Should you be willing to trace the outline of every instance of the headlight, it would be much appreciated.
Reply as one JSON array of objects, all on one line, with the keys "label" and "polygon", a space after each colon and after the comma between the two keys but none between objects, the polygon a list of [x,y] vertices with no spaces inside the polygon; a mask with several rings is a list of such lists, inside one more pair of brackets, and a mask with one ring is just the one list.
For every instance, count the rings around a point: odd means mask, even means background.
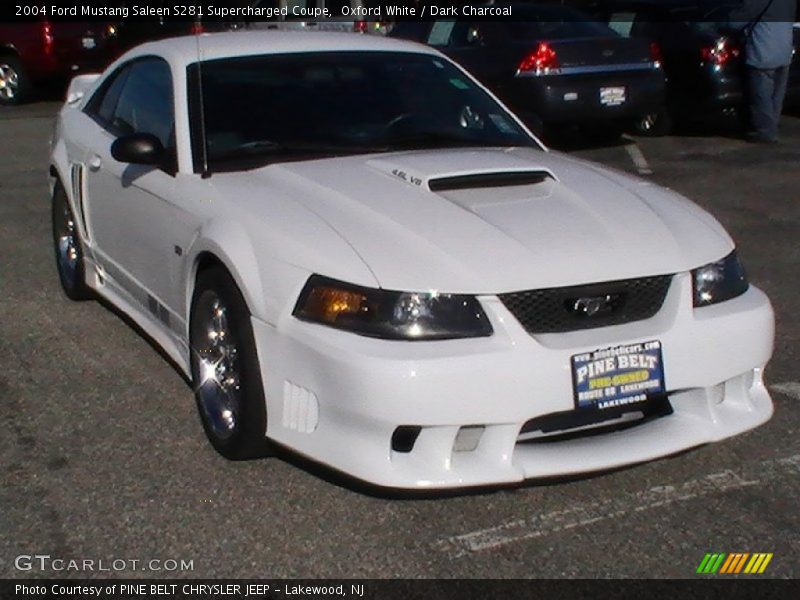
[{"label": "headlight", "polygon": [[693,279],[694,307],[704,306],[721,302],[743,294],[749,286],[745,272],[734,251],[723,259],[706,265],[692,271]]},{"label": "headlight", "polygon": [[489,336],[493,330],[481,306],[474,296],[425,292],[402,292],[360,287],[314,275],[309,280],[301,293],[293,313],[296,317],[367,336],[389,339],[416,340],[447,339]]}]

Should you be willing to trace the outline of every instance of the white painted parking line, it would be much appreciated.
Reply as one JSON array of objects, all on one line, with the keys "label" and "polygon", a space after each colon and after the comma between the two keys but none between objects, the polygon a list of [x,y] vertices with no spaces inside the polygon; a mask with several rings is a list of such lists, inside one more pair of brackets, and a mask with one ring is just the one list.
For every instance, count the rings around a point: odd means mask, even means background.
[{"label": "white painted parking line", "polygon": [[637,143],[631,139],[630,142],[625,145],[626,150],[634,164],[639,174],[652,174],[653,172],[649,165],[649,164]]},{"label": "white painted parking line", "polygon": [[768,386],[773,390],[788,396],[796,400],[800,400],[800,382],[787,382],[783,383],[780,383]]},{"label": "white painted parking line", "polygon": [[441,539],[433,545],[453,559],[476,553],[494,549],[525,540],[542,537],[562,531],[582,527],[586,527],[605,520],[614,519],[659,507],[738,489],[760,485],[786,475],[800,475],[800,453],[788,457],[763,461],[734,470],[730,469],[710,474],[674,485],[661,485],[609,499],[600,499],[587,503],[578,504],[558,510],[529,515],[507,521],[499,525]]}]

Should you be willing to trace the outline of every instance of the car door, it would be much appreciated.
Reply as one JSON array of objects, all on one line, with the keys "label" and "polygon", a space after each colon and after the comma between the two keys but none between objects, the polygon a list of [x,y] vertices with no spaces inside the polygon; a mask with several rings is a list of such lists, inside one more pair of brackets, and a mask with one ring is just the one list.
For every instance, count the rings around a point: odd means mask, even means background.
[{"label": "car door", "polygon": [[[85,203],[91,235],[94,241],[94,257],[104,276],[141,308],[176,331],[180,329],[178,316],[182,306],[176,290],[176,277],[181,265],[173,264],[192,235],[194,224],[190,215],[175,203],[177,158],[175,154],[173,82],[169,65],[162,58],[149,57],[136,60],[119,71],[103,97],[92,101],[87,108],[100,127],[94,128],[87,141],[85,188]],[[161,166],[126,164],[113,159],[111,148],[117,138],[136,133],[150,133],[160,140],[170,158]]]}]

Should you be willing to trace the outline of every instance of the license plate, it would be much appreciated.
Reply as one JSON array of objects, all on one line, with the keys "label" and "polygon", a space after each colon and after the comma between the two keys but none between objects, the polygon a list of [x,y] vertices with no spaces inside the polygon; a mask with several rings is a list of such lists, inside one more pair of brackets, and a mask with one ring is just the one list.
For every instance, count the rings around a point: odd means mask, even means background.
[{"label": "license plate", "polygon": [[577,409],[586,408],[607,409],[645,401],[651,396],[664,393],[665,389],[661,345],[660,341],[651,341],[597,350],[572,356],[571,365],[575,405]]},{"label": "license plate", "polygon": [[600,89],[600,103],[605,106],[617,106],[623,104],[626,100],[626,87],[604,87]]}]

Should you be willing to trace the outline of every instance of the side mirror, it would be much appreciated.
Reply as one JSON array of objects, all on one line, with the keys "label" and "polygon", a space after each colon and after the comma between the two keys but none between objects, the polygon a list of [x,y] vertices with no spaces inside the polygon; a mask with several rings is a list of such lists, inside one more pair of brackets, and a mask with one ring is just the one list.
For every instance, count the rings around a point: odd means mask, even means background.
[{"label": "side mirror", "polygon": [[166,153],[161,141],[154,135],[146,133],[137,133],[118,138],[113,143],[111,147],[111,153],[113,158],[120,162],[134,164],[159,166],[163,164]]}]

